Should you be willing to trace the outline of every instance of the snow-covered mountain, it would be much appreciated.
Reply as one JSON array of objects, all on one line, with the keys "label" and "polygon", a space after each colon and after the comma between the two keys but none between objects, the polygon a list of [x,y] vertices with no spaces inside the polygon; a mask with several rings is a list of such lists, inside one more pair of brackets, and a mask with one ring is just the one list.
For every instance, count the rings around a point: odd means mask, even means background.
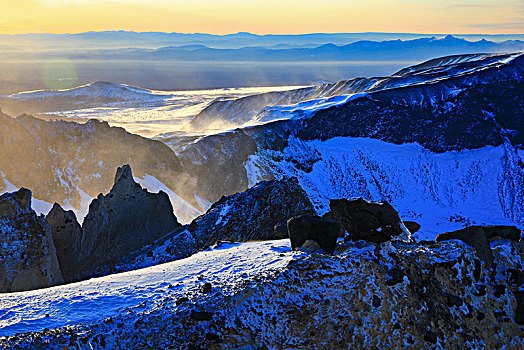
[{"label": "snow-covered mountain", "polygon": [[[427,198],[426,204],[415,206],[420,210],[425,207],[442,207],[444,211],[465,213],[467,220],[479,220],[477,213],[489,197],[479,201],[469,194],[485,188],[494,202],[492,214],[499,213],[494,221],[501,222],[509,220],[522,225],[521,173],[520,166],[522,161],[516,148],[522,148],[524,131],[521,120],[524,103],[523,98],[524,54],[494,56],[481,55],[440,59],[411,68],[404,73],[380,80],[382,87],[353,95],[342,94],[332,98],[333,103],[318,104],[318,108],[297,110],[284,107],[280,109],[286,118],[205,137],[177,150],[177,154],[185,168],[197,177],[196,195],[212,202],[219,198],[215,194],[240,192],[257,181],[292,174],[302,179],[301,183],[316,202],[320,211],[327,195],[338,197],[366,193],[376,199],[386,199],[396,203],[402,211],[415,210],[405,195],[413,182],[421,185],[411,198]],[[217,118],[238,117],[237,108],[220,114]],[[329,184],[341,176],[348,178],[348,186]],[[243,107],[248,100],[266,98],[262,95],[236,100]],[[203,175],[212,169],[213,180]],[[388,155],[403,154],[402,159]]]},{"label": "snow-covered mountain", "polygon": [[[213,103],[192,123],[229,123],[218,133],[209,135],[181,134],[163,144],[93,120],[84,124],[0,115],[0,179],[6,185],[31,187],[39,199],[81,203],[80,189],[91,196],[103,192],[92,203],[84,232],[92,232],[90,242],[109,253],[95,273],[125,272],[62,286],[0,296],[0,347],[29,349],[41,346],[49,348],[195,348],[224,349],[392,347],[421,348],[522,348],[524,316],[524,251],[521,230],[515,227],[470,227],[498,224],[524,226],[524,123],[524,54],[455,56],[437,59],[404,69],[391,77],[362,79]],[[356,196],[388,202],[400,211],[395,224],[404,228],[407,240],[386,239],[382,244],[367,239],[355,241],[342,225],[356,225],[350,214],[337,219],[329,200]],[[152,227],[150,220],[157,212],[153,204],[141,209],[142,199],[136,193],[159,199],[170,212],[167,195],[176,215],[191,217],[208,210],[189,224],[160,232],[144,243],[135,229],[130,249],[125,234],[142,224]],[[319,232],[317,223],[330,224],[335,254],[323,254],[312,236],[296,253],[287,240],[254,242],[275,237],[282,222],[288,238]],[[15,227],[26,213],[38,217],[28,209],[9,222],[9,233],[17,243],[31,240]],[[111,225],[128,215],[138,222],[123,233]],[[308,214],[300,232],[292,231],[290,216]],[[130,162],[136,177],[127,168],[118,169],[114,189],[107,194],[115,167]],[[420,230],[410,237],[405,218],[420,223]],[[49,226],[53,238],[62,230],[63,216]],[[117,235],[118,247],[108,238],[93,238],[101,233]],[[158,195],[146,194],[133,179],[154,191],[167,192]],[[5,260],[4,269],[13,261],[24,260],[24,249],[17,249],[20,259]],[[64,249],[56,249],[57,261],[63,265]],[[9,244],[2,244],[0,253],[11,252]],[[48,230],[42,216],[36,220]],[[384,202],[371,204],[385,209]],[[133,187],[135,193],[119,189]]]},{"label": "snow-covered mountain", "polygon": [[[5,188],[25,186],[33,190],[35,198],[51,203],[55,201],[85,213],[91,197],[110,189],[114,169],[129,162],[142,183],[156,191],[161,189],[170,195],[177,216],[183,222],[189,222],[222,196],[244,191],[258,180],[280,179],[285,174],[297,175],[321,213],[325,207],[326,191],[336,198],[358,193],[356,187],[375,199],[387,199],[395,203],[403,214],[413,209],[404,193],[412,181],[420,184],[420,191],[431,193],[426,183],[447,183],[445,194],[441,188],[418,208],[443,207],[443,221],[456,214],[473,221],[522,223],[520,191],[520,154],[513,149],[522,145],[521,117],[523,108],[522,94],[523,54],[486,55],[479,54],[438,58],[400,71],[390,77],[357,79],[288,91],[272,92],[215,102],[194,118],[191,125],[223,124],[222,132],[206,136],[183,131],[158,139],[174,148],[174,153],[154,142],[129,135],[122,129],[109,128],[108,124],[91,122],[83,125],[60,122],[47,122],[27,117],[14,119],[4,116],[2,120],[4,142],[1,168]],[[401,152],[410,163],[422,158],[410,178],[402,177],[393,188],[387,175],[378,176],[375,169],[388,173],[399,166],[386,152]],[[317,178],[333,178],[337,172],[366,179],[366,185],[331,188],[327,185],[310,185],[312,169]],[[477,215],[480,204],[469,195],[473,183],[485,189],[495,201],[497,210],[488,218]],[[459,186],[451,183],[443,169],[457,169],[455,179],[465,185]],[[476,156],[486,159],[482,167],[469,160]],[[361,153],[365,155],[376,167],[364,166]],[[497,177],[484,175],[487,168],[496,169]],[[473,182],[466,180],[463,172],[479,178]],[[27,159],[24,164],[13,166],[13,159]],[[326,158],[337,164],[338,170],[328,167]],[[427,169],[437,169],[428,182]],[[379,148],[370,138],[385,142]],[[398,146],[404,143],[414,143],[420,146]],[[12,148],[10,144],[27,145]],[[18,140],[15,135],[26,135]]]},{"label": "snow-covered mountain", "polygon": [[73,110],[83,108],[98,107],[102,106],[109,107],[127,107],[144,106],[156,107],[165,105],[167,100],[175,95],[165,92],[157,91],[121,84],[99,81],[69,89],[61,90],[41,90],[22,92],[9,95],[4,95],[0,96],[0,102],[6,105],[7,110],[19,111],[25,108],[27,113],[40,112],[52,112]]},{"label": "snow-covered mountain", "polygon": [[120,84],[111,83],[109,82],[99,81],[69,89],[61,90],[41,90],[24,92],[8,95],[9,98],[19,100],[44,100],[56,98],[82,98],[86,100],[91,99],[104,99],[116,101],[146,101],[150,99],[171,97],[168,95],[162,95],[157,92],[147,89]]},{"label": "snow-covered mountain", "polygon": [[322,109],[344,104],[355,98],[362,96],[362,93],[379,91],[424,84],[431,84],[443,80],[457,78],[466,74],[470,75],[485,69],[495,68],[508,63],[520,54],[472,54],[444,57],[428,61],[418,65],[406,68],[388,77],[360,78],[281,92],[270,92],[227,101],[216,101],[202,111],[189,124],[196,130],[204,128],[209,124],[221,124],[225,127],[231,128],[258,124],[281,119],[302,118]]}]

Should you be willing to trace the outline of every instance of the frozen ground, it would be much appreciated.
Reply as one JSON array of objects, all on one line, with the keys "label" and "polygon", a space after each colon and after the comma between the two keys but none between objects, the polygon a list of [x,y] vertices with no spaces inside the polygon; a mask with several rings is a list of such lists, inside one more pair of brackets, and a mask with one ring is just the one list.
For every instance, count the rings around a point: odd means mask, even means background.
[{"label": "frozen ground", "polygon": [[206,282],[210,282],[215,286],[238,282],[243,274],[254,275],[265,271],[282,268],[290,261],[303,253],[291,252],[288,239],[275,241],[253,242],[237,244],[225,244],[198,253],[188,258],[139,270],[92,279],[72,284],[25,292],[0,294],[0,337],[22,332],[39,331],[44,329],[97,321],[126,312],[128,308],[136,307],[143,302],[153,302],[169,294],[181,294]]}]

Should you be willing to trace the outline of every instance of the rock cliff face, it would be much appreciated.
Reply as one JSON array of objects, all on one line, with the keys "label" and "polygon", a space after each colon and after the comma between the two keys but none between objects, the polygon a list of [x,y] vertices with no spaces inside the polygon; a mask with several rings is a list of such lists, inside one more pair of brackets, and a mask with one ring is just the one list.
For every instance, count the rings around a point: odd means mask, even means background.
[{"label": "rock cliff face", "polygon": [[117,169],[113,187],[109,193],[105,195],[100,194],[90,205],[88,214],[82,226],[83,234],[78,262],[84,270],[92,272],[116,259],[121,257],[150,243],[181,226],[173,213],[173,209],[168,197],[164,192],[151,193],[144,189],[133,180],[131,169],[129,164]]},{"label": "rock cliff face", "polygon": [[49,225],[43,217],[38,217],[31,207],[31,192],[22,187],[18,192],[3,194],[0,199],[0,292],[11,292],[42,288],[52,286],[63,282]]},{"label": "rock cliff face", "polygon": [[298,183],[297,178],[290,178],[279,181],[264,181],[246,191],[222,198],[211,206],[205,214],[195,219],[188,227],[188,231],[195,235],[206,246],[212,244],[218,240],[224,240],[241,241],[275,239],[274,225],[287,220],[293,216],[314,213],[313,208],[307,196]]}]

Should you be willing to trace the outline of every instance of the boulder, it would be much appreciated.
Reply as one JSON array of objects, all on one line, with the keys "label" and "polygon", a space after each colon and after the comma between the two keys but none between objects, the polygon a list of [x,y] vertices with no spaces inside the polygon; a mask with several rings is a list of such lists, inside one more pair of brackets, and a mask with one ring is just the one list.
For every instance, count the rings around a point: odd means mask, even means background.
[{"label": "boulder", "polygon": [[413,234],[419,231],[421,227],[422,226],[418,223],[413,221],[403,221],[404,224],[410,233]]},{"label": "boulder", "polygon": [[274,228],[274,233],[276,238],[279,238],[284,239],[289,237],[289,235],[287,227],[287,220],[286,222],[282,222],[275,225]]},{"label": "boulder", "polygon": [[343,229],[349,233],[348,240],[364,240],[375,243],[382,243],[395,238],[402,238],[405,240],[410,240],[409,233],[405,228],[397,212],[391,205],[386,202],[375,202],[367,201],[361,198],[354,199],[333,199],[329,201],[330,210],[328,214],[330,218],[332,218],[340,223]]},{"label": "boulder", "polygon": [[181,226],[174,215],[172,206],[167,194],[161,191],[157,193],[150,193],[135,182],[129,164],[118,168],[115,177],[114,186],[108,194],[104,195],[100,194],[89,206],[89,212],[83,222],[83,236],[81,244],[81,253],[78,259],[85,271],[92,272],[98,268],[110,263],[127,254],[155,241],[159,238]]},{"label": "boulder", "polygon": [[302,215],[290,219],[287,224],[292,249],[300,247],[309,240],[313,240],[326,252],[332,254],[335,249],[340,227],[340,224],[336,221],[312,215]]},{"label": "boulder", "polygon": [[491,238],[498,237],[508,239],[518,242],[521,236],[521,230],[514,226],[493,225],[483,227],[485,232],[488,239],[493,239]]},{"label": "boulder", "polygon": [[487,268],[490,268],[493,261],[493,255],[488,238],[486,231],[484,227],[478,226],[471,226],[456,231],[448,232],[437,235],[436,242],[439,242],[447,240],[456,239],[460,240],[469,245],[475,248],[477,257],[485,262]]},{"label": "boulder", "polygon": [[50,228],[43,216],[38,217],[31,207],[31,191],[22,188],[16,192],[0,195],[0,243],[0,288],[0,292],[12,292],[43,288],[63,283],[63,280],[56,254]]},{"label": "boulder", "polygon": [[286,221],[293,216],[314,213],[313,207],[306,194],[300,186],[296,178],[287,178],[282,180],[263,181],[244,192],[222,198],[217,202],[203,215],[198,217],[190,224],[188,229],[199,241],[201,247],[209,246],[220,240],[233,241],[237,242],[255,240],[266,240],[280,238],[275,232],[275,225]]},{"label": "boulder", "polygon": [[78,273],[78,257],[80,253],[83,234],[82,228],[78,222],[74,211],[66,211],[56,202],[49,213],[47,214],[46,219],[50,226],[52,235],[56,250],[57,256],[64,280],[68,282],[74,281]]},{"label": "boulder", "polygon": [[517,291],[516,293],[515,291],[516,304],[515,315],[514,319],[516,323],[520,325],[524,325],[524,291]]}]

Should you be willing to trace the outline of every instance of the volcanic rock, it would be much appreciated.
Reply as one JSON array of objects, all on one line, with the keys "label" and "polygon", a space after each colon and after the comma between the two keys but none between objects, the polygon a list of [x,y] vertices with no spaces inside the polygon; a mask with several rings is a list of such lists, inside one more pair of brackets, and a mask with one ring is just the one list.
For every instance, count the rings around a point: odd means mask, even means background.
[{"label": "volcanic rock", "polygon": [[275,239],[277,236],[274,231],[274,226],[294,216],[314,213],[313,207],[306,194],[300,186],[296,178],[288,178],[283,180],[263,181],[244,192],[222,198],[217,202],[203,215],[195,219],[189,226],[188,230],[199,240],[202,247],[211,245],[219,240],[242,241]]},{"label": "volcanic rock", "polygon": [[31,207],[31,191],[22,188],[16,192],[0,195],[0,254],[0,292],[13,292],[48,287],[64,282],[61,274],[49,225],[43,217],[38,217]]},{"label": "volcanic rock", "polygon": [[422,226],[418,223],[413,221],[403,221],[404,224],[410,233],[413,234],[419,231],[421,227]]},{"label": "volcanic rock", "polygon": [[489,239],[496,237],[513,240],[519,242],[521,235],[521,230],[514,226],[492,225],[483,227],[487,237]]},{"label": "volcanic rock", "polygon": [[355,199],[333,199],[329,201],[330,212],[329,213],[330,217],[341,223],[342,228],[349,233],[349,240],[364,240],[376,243],[383,243],[395,237],[403,237],[409,239],[407,232],[403,228],[403,224],[398,214],[392,206],[386,202],[372,202],[359,198]]},{"label": "volcanic rock", "polygon": [[334,252],[340,226],[338,222],[333,220],[311,215],[303,215],[292,218],[287,223],[292,250],[293,249],[300,247],[308,240],[313,240],[326,252],[331,254]]},{"label": "volcanic rock", "polygon": [[486,232],[484,228],[479,226],[471,226],[456,231],[439,234],[436,238],[436,242],[441,242],[447,240],[456,239],[460,240],[469,245],[475,248],[476,254],[480,259],[486,263],[487,268],[490,268],[493,261],[493,256],[492,252],[487,236]]},{"label": "volcanic rock", "polygon": [[56,250],[57,257],[59,262],[63,277],[66,282],[70,282],[75,280],[75,276],[78,275],[78,257],[80,253],[83,234],[82,228],[78,222],[73,211],[66,211],[56,202],[49,213],[47,214],[46,219],[50,226],[52,235]]},{"label": "volcanic rock", "polygon": [[110,192],[106,195],[101,194],[89,205],[89,212],[83,223],[83,236],[79,260],[87,271],[92,271],[145,245],[149,244],[180,226],[173,212],[172,206],[167,194],[161,191],[157,193],[150,193],[135,182],[129,165],[125,165],[117,170],[114,185]]}]

